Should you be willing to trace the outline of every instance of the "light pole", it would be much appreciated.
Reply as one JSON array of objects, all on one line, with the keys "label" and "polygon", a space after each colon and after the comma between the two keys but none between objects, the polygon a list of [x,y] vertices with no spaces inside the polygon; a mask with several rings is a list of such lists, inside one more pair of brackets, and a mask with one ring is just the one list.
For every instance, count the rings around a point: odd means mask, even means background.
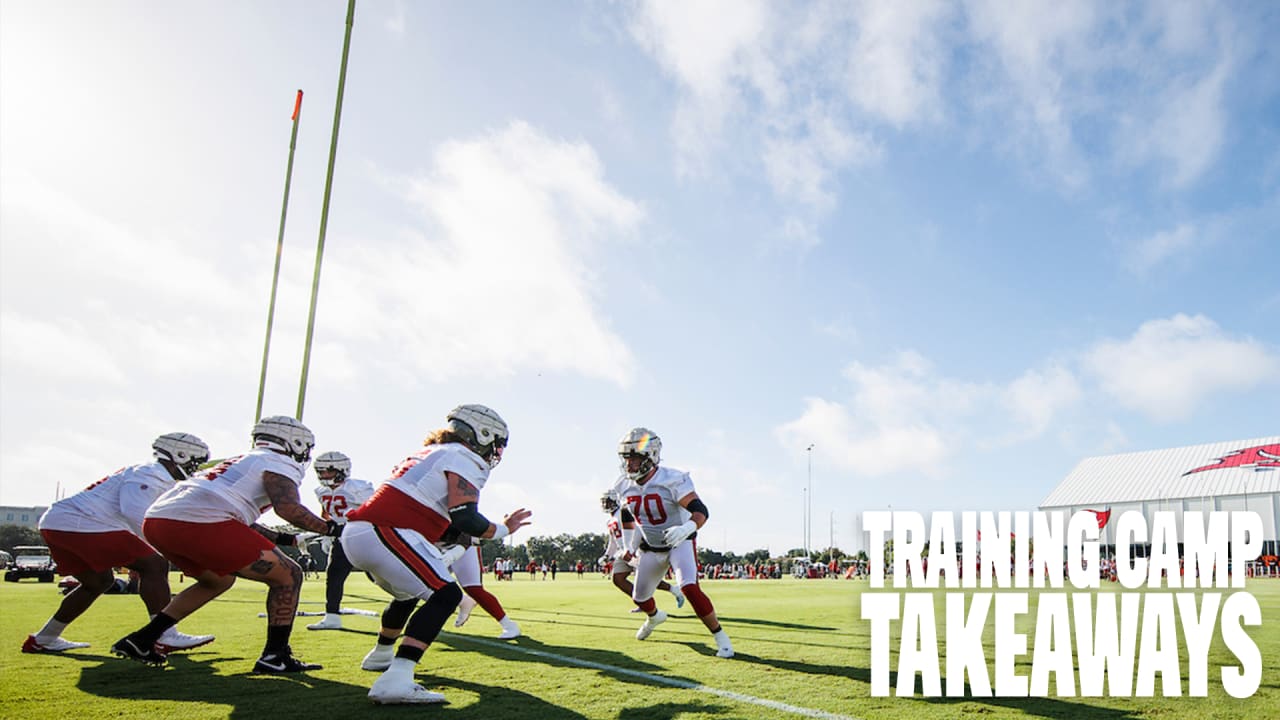
[{"label": "light pole", "polygon": [[810,537],[812,525],[812,451],[814,444],[810,443],[806,449],[807,457],[807,475],[806,498],[805,521],[805,544],[806,560],[811,560],[811,544]]}]

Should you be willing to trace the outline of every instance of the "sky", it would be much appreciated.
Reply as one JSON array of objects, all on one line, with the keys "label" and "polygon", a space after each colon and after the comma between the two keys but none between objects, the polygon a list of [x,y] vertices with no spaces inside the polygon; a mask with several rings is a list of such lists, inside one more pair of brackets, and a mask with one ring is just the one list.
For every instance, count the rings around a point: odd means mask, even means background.
[{"label": "sky", "polygon": [[[350,454],[354,476],[378,482],[460,403],[489,404],[510,423],[511,444],[481,497],[490,518],[527,506],[535,524],[513,537],[603,531],[597,499],[617,475],[616,441],[634,425],[662,436],[664,464],[689,471],[711,514],[699,544],[719,550],[783,552],[808,545],[857,549],[863,510],[1032,510],[1084,457],[1275,435],[1280,422],[1280,153],[1280,9],[1271,3],[990,1],[443,3],[362,0],[354,17],[303,421],[317,434],[317,450]],[[296,90],[303,93],[263,414],[295,413],[337,92],[346,2],[78,2],[9,0],[0,5],[0,505],[44,505],[125,465],[148,461],[153,437],[172,430],[196,433],[221,457],[246,450],[255,408]],[[302,495],[315,508],[310,471]]]}]

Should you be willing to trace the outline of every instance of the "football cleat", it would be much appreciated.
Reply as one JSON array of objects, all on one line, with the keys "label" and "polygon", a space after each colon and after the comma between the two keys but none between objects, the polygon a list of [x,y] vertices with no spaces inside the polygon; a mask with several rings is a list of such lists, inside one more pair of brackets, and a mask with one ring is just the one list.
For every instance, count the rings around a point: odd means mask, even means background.
[{"label": "football cleat", "polygon": [[730,646],[722,646],[718,648],[716,655],[721,658],[731,658],[735,655],[733,648]]},{"label": "football cleat", "polygon": [[478,602],[469,596],[464,596],[459,604],[456,618],[454,623],[454,627],[459,628],[463,626],[469,618],[473,609],[477,606]]},{"label": "football cleat", "polygon": [[21,652],[26,653],[59,653],[70,650],[90,647],[90,643],[68,641],[60,636],[48,641],[38,641],[35,635],[29,635],[22,645]]},{"label": "football cleat", "polygon": [[369,699],[376,704],[431,704],[448,702],[444,695],[430,691],[413,681],[411,677],[391,676],[384,674],[374,682],[368,694]]},{"label": "football cleat", "polygon": [[342,629],[343,625],[338,614],[326,613],[326,617],[318,622],[306,626],[308,630],[327,630]]},{"label": "football cleat", "polygon": [[311,671],[322,669],[322,665],[314,663],[307,663],[292,655],[291,650],[286,647],[283,651],[262,655],[254,665],[253,671],[257,673],[274,674],[280,674]]},{"label": "football cleat", "polygon": [[390,667],[394,656],[394,645],[376,645],[375,648],[368,652],[361,662],[361,669],[369,671],[385,671]]},{"label": "football cleat", "polygon": [[191,650],[209,644],[215,640],[215,635],[190,635],[179,631],[174,627],[169,627],[155,644],[155,650],[164,656],[173,652]]},{"label": "football cleat", "polygon": [[657,610],[654,614],[647,617],[645,621],[636,633],[636,640],[643,640],[647,638],[658,625],[666,621],[668,617],[666,613],[661,610]]},{"label": "football cleat", "polygon": [[498,639],[505,640],[514,639],[520,637],[522,633],[519,625],[508,617],[504,617],[500,622],[503,631],[498,635]]},{"label": "football cleat", "polygon": [[166,664],[167,658],[165,654],[157,651],[153,644],[143,649],[144,643],[139,643],[132,634],[117,641],[111,648],[112,653],[123,658],[130,659],[152,666],[162,666]]}]

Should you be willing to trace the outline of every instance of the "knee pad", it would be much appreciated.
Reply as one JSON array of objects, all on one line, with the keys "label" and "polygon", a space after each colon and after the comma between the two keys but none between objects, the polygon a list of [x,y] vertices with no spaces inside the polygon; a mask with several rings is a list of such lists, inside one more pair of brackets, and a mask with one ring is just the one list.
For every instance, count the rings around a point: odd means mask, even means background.
[{"label": "knee pad", "polygon": [[699,585],[695,583],[682,586],[681,590],[693,608],[697,616],[704,617],[709,615],[714,612],[714,606],[708,597],[704,594]]}]

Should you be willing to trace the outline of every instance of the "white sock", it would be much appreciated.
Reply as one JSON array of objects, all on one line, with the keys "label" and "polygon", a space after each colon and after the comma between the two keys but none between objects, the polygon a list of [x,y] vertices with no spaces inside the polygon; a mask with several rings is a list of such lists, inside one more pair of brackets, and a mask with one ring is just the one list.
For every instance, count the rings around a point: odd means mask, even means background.
[{"label": "white sock", "polygon": [[722,629],[713,634],[713,638],[716,640],[718,647],[731,647],[731,642],[726,632]]},{"label": "white sock", "polygon": [[330,613],[326,612],[325,619],[326,622],[332,621],[335,622],[341,622],[340,613]]},{"label": "white sock", "polygon": [[50,641],[60,636],[61,632],[67,627],[67,623],[63,623],[50,618],[43,628],[35,634],[37,641]]},{"label": "white sock", "polygon": [[390,667],[383,673],[388,676],[397,677],[412,680],[415,672],[416,666],[415,662],[406,658],[396,657],[392,659]]}]

